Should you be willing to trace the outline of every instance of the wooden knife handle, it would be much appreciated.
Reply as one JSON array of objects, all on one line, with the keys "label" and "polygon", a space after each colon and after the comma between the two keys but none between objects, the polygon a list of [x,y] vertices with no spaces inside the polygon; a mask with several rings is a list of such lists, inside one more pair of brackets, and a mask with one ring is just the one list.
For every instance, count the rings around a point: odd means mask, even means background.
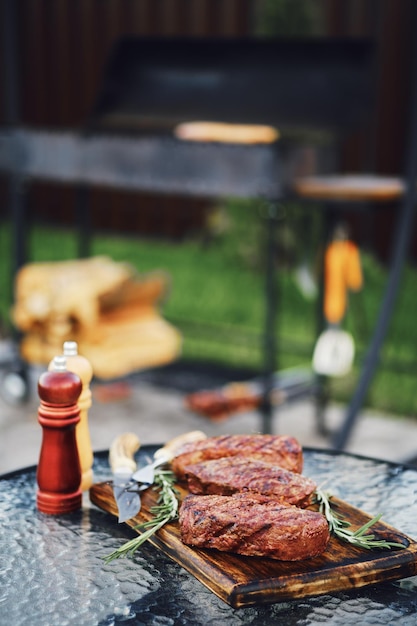
[{"label": "wooden knife handle", "polygon": [[182,447],[184,445],[188,443],[192,443],[207,438],[207,435],[201,431],[196,430],[194,431],[190,431],[175,437],[168,442],[161,448],[156,451],[154,455],[155,460],[165,459],[167,463],[172,460],[177,453]]},{"label": "wooden knife handle", "polygon": [[111,468],[113,472],[122,468],[134,472],[136,469],[136,463],[133,456],[140,446],[140,439],[133,433],[124,433],[120,435],[112,442],[109,453],[109,460]]}]

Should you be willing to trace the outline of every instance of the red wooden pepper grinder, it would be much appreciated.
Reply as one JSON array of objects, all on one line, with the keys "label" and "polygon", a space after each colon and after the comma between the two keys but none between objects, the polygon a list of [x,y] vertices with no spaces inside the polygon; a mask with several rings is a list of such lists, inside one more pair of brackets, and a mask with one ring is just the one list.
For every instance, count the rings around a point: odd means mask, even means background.
[{"label": "red wooden pepper grinder", "polygon": [[81,470],[76,440],[75,428],[80,419],[80,410],[77,403],[82,388],[82,384],[79,376],[66,370],[66,357],[58,356],[54,359],[51,371],[45,372],[41,375],[38,384],[38,391],[40,399],[40,405],[38,411],[38,420],[43,429],[43,436],[37,472],[38,491],[37,496],[37,507],[41,512],[54,515],[72,512],[80,508],[82,501],[82,493],[80,489],[81,475]]},{"label": "red wooden pepper grinder", "polygon": [[[80,420],[75,429],[77,445],[82,475],[81,482],[81,491],[86,491],[93,485],[93,472],[92,468],[94,459],[91,443],[88,421],[88,411],[92,403],[92,396],[90,388],[90,383],[93,376],[93,370],[89,361],[83,356],[78,353],[78,344],[74,341],[65,341],[63,347],[63,355],[66,359],[66,368],[79,376],[82,383],[82,390],[78,400],[78,404],[80,411]],[[48,368],[50,370],[54,369],[54,361],[52,360]]]}]

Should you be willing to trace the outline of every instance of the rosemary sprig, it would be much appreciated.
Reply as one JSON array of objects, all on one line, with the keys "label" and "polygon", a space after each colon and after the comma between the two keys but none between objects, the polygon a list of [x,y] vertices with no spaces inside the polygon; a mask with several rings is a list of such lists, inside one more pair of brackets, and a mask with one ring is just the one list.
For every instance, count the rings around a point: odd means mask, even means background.
[{"label": "rosemary sprig", "polygon": [[[154,516],[152,520],[133,527],[142,532],[139,536],[125,543],[104,558],[105,562],[109,563],[117,558],[131,556],[139,547],[168,522],[173,521],[178,517],[179,499],[179,494],[175,487],[175,474],[169,470],[163,470],[159,468],[155,470],[155,476],[153,489],[160,492],[155,506],[151,507],[150,511]],[[375,535],[366,532],[382,518],[381,512],[355,531],[350,529],[350,524],[342,515],[335,512],[331,505],[332,494],[317,487],[315,493],[315,500],[319,505],[319,510],[325,517],[328,523],[330,532],[340,540],[365,549],[402,548],[406,547],[402,543],[392,542],[382,539],[377,539]]]},{"label": "rosemary sprig", "polygon": [[318,503],[320,512],[324,514],[329,525],[329,531],[339,539],[361,548],[369,549],[398,548],[405,548],[403,544],[395,542],[390,542],[383,539],[377,539],[374,534],[366,532],[381,519],[382,513],[377,515],[355,531],[350,530],[350,523],[344,519],[342,515],[336,513],[331,506],[331,494],[318,488],[315,493],[316,502]]},{"label": "rosemary sprig", "polygon": [[154,517],[150,520],[134,527],[142,533],[140,535],[127,542],[115,550],[104,558],[105,562],[109,563],[115,559],[122,557],[130,556],[146,541],[168,522],[175,520],[178,515],[179,500],[178,499],[178,491],[174,488],[175,480],[175,475],[172,471],[159,469],[155,470],[154,484],[153,489],[160,492],[155,506],[151,507],[150,511]]}]

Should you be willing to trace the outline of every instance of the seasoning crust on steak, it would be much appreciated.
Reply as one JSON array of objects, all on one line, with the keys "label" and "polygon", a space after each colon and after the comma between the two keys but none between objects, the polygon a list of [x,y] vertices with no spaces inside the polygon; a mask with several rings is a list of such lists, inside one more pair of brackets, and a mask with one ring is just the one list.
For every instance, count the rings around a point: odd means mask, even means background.
[{"label": "seasoning crust on steak", "polygon": [[238,492],[246,492],[257,493],[268,496],[279,502],[305,507],[311,504],[313,494],[317,486],[311,479],[269,463],[250,458],[232,457],[223,457],[225,458],[211,460],[196,464],[185,466],[185,473],[189,491],[194,494],[206,494],[229,495]]},{"label": "seasoning crust on steak", "polygon": [[184,499],[179,512],[179,522],[182,540],[185,544],[201,548],[211,548],[251,556],[267,557],[285,561],[296,561],[317,556],[324,552],[330,537],[329,529],[326,519],[321,513],[279,503],[266,496],[240,493],[230,496],[208,495],[207,496],[189,495]]},{"label": "seasoning crust on steak", "polygon": [[251,458],[267,462],[297,473],[301,473],[303,464],[303,457],[301,445],[295,438],[283,435],[268,435],[256,434],[254,435],[226,435],[211,437],[192,443],[184,445],[177,453],[171,464],[172,469],[180,481],[185,481],[185,468],[190,465],[213,459],[236,456],[247,459]]}]

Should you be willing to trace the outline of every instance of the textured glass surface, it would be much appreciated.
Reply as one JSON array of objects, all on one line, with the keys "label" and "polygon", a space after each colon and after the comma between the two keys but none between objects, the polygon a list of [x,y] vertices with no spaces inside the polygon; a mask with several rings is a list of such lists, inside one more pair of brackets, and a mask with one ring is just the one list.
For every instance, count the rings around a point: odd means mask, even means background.
[{"label": "textured glass surface", "polygon": [[[36,468],[29,468],[0,477],[0,624],[54,626],[110,625],[115,624],[166,626],[201,625],[268,625],[278,623],[288,625],[328,624],[344,626],[351,624],[415,625],[417,621],[417,577],[351,591],[242,609],[233,609],[219,599],[183,569],[147,543],[130,559],[119,559],[106,566],[101,558],[135,534],[125,524],[119,525],[116,519],[90,504],[88,495],[84,495],[82,511],[62,517],[53,517],[40,514],[36,508]],[[345,454],[306,450],[304,472],[342,498],[370,513],[383,512],[383,519],[413,538],[417,538],[417,470]],[[95,456],[95,478],[97,482],[110,478],[106,452]],[[152,454],[154,448],[144,446],[141,455]]]}]

